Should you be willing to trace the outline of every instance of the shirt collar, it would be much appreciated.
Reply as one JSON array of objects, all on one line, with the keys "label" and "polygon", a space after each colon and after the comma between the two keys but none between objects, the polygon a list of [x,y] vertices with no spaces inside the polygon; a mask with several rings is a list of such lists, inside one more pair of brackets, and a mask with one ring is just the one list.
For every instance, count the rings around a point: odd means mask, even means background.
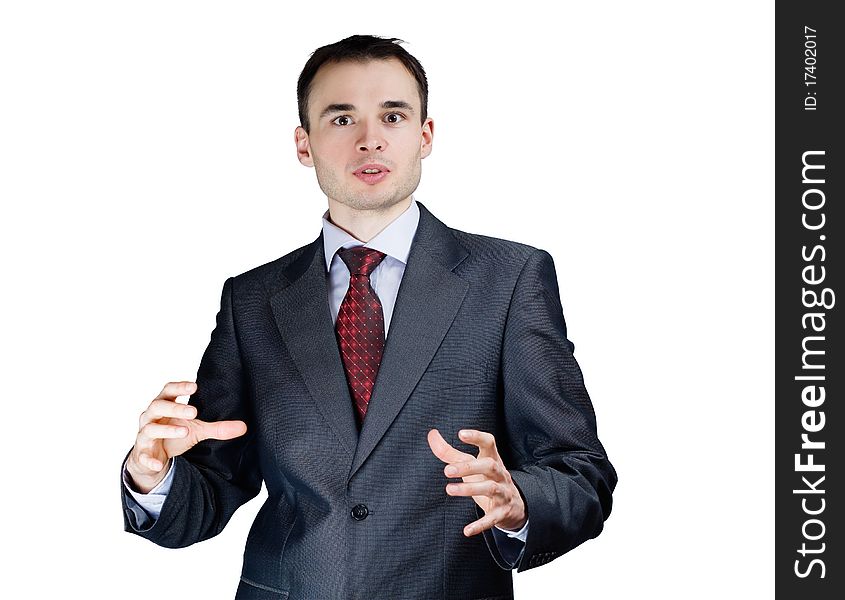
[{"label": "shirt collar", "polygon": [[327,272],[330,271],[331,264],[335,254],[339,249],[362,245],[377,250],[406,264],[414,236],[418,225],[420,212],[415,199],[412,195],[410,206],[367,243],[361,241],[329,221],[329,210],[322,215],[322,227],[324,251]]}]

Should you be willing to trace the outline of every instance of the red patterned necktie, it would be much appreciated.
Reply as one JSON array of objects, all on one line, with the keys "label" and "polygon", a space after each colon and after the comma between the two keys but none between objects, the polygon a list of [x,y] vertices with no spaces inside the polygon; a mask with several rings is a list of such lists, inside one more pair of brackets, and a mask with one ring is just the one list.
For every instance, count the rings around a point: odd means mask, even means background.
[{"label": "red patterned necktie", "polygon": [[345,249],[341,248],[337,253],[347,266],[350,273],[349,287],[340,307],[336,323],[336,331],[342,360],[355,407],[359,429],[363,422],[381,361],[385,340],[383,309],[380,301],[370,283],[369,275],[385,257],[384,253],[362,246],[358,246]]}]

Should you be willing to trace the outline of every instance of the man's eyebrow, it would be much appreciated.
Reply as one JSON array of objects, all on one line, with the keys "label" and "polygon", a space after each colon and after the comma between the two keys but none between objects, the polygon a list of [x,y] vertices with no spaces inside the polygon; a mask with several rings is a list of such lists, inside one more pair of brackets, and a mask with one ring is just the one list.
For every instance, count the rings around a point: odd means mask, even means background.
[{"label": "man's eyebrow", "polygon": [[[335,103],[327,105],[320,114],[319,119],[336,112],[354,112],[357,108],[353,105],[348,103]],[[380,108],[385,109],[402,109],[412,113],[414,112],[413,107],[407,102],[400,100],[388,100],[381,103]]]},{"label": "man's eyebrow", "polygon": [[381,103],[381,108],[386,109],[396,108],[405,110],[412,113],[414,112],[413,107],[408,103],[404,101],[400,100],[388,100]]},{"label": "man's eyebrow", "polygon": [[355,110],[354,105],[346,103],[333,103],[335,104],[330,104],[320,113],[319,120],[326,116],[332,113],[337,112],[351,112]]}]

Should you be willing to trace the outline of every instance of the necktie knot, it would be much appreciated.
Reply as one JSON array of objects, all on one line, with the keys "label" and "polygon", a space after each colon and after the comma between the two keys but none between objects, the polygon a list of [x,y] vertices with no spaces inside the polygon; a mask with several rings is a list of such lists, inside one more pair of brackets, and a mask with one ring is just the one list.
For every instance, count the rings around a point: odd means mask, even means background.
[{"label": "necktie knot", "polygon": [[361,275],[368,276],[379,264],[385,258],[386,254],[376,250],[362,246],[356,246],[349,248],[341,248],[336,252],[347,266],[351,275]]}]

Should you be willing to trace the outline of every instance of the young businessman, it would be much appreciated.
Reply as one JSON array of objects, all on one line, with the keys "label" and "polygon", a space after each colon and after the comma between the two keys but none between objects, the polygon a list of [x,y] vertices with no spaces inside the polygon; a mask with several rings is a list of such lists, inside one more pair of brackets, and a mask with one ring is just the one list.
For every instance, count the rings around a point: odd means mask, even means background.
[{"label": "young businessman", "polygon": [[[520,571],[544,564],[601,532],[617,477],[597,437],[594,412],[568,339],[551,255],[530,246],[450,229],[413,197],[421,176],[421,160],[431,153],[434,123],[427,115],[427,81],[420,63],[392,39],[356,35],[315,51],[303,69],[298,86],[300,121],[294,136],[299,162],[314,169],[328,201],[320,236],[307,246],[225,281],[216,325],[194,382],[170,382],[142,414],[137,439],[124,464],[122,488],[125,529],[166,547],[183,547],[219,534],[236,509],[267,486],[268,496],[248,536],[236,598],[345,599],[512,598],[511,568]],[[174,401],[192,393],[188,406]]]}]

